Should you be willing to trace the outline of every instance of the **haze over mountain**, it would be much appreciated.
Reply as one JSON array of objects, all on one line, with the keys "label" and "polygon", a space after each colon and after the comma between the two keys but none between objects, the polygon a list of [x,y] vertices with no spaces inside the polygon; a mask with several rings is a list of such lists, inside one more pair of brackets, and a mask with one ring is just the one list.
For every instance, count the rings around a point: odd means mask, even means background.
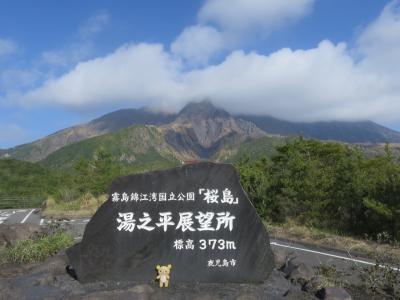
[{"label": "haze over mountain", "polygon": [[[400,133],[370,121],[358,122],[338,122],[295,123],[281,120],[268,116],[258,116],[244,115],[234,116],[222,109],[216,107],[208,101],[187,104],[178,114],[167,114],[150,110],[145,108],[137,109],[123,109],[105,115],[86,124],[79,125],[59,131],[35,142],[0,151],[1,157],[8,156],[21,160],[40,161],[66,146],[90,139],[91,146],[95,144],[91,138],[117,133],[122,129],[128,129],[134,125],[151,125],[152,130],[157,131],[157,137],[161,142],[156,148],[168,149],[168,157],[173,150],[175,159],[206,158],[218,157],[224,151],[237,147],[243,143],[265,137],[280,137],[301,135],[307,138],[313,138],[323,140],[333,140],[351,143],[400,143]],[[129,149],[125,148],[126,152],[120,153],[129,156]],[[139,139],[135,143],[144,142]],[[144,136],[149,137],[148,131]]]},{"label": "haze over mountain", "polygon": [[266,132],[273,134],[277,134],[285,136],[296,136],[300,135],[307,138],[311,138],[321,140],[331,140],[349,143],[386,143],[384,142],[396,143],[400,143],[400,133],[380,125],[371,121],[359,121],[355,122],[333,121],[307,123],[303,122],[291,122],[282,120],[269,116],[239,115],[238,117],[253,123]]}]

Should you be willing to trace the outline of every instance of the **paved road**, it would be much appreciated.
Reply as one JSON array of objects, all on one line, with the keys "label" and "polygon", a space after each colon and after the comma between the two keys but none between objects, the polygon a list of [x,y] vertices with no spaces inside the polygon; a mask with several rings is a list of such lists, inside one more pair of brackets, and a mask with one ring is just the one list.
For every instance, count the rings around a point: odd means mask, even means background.
[{"label": "paved road", "polygon": [[[374,261],[367,258],[354,255],[338,250],[327,250],[318,249],[318,247],[306,246],[294,241],[286,241],[271,239],[271,247],[274,253],[282,256],[295,257],[296,263],[302,263],[313,268],[316,273],[322,265],[334,267],[342,280],[352,284],[358,285],[362,283],[362,280],[360,276],[362,270],[366,267],[370,267],[375,265]],[[400,266],[390,266],[391,269],[398,271]],[[381,265],[383,269],[389,267]]]},{"label": "paved road", "polygon": [[[363,256],[347,253],[344,251],[332,249],[328,250],[324,249],[320,249],[316,246],[311,246],[302,244],[294,241],[271,239],[271,245],[273,249],[281,249],[280,251],[290,256],[299,257],[299,256],[306,257],[308,261],[312,261],[314,265],[325,263],[326,264],[333,264],[337,263],[342,264],[350,264],[353,266],[374,266],[375,262],[372,260]],[[397,270],[396,268],[393,269]]]},{"label": "paved road", "polygon": [[31,223],[35,223],[39,224],[40,223],[40,219],[39,210],[37,209],[8,209],[6,210],[0,210],[0,224],[4,224]]},{"label": "paved road", "polygon": [[31,224],[44,225],[55,222],[62,223],[81,224],[85,224],[89,222],[90,218],[81,218],[73,220],[55,220],[42,218],[41,215],[40,209],[8,209],[6,210],[0,210],[0,224]]}]

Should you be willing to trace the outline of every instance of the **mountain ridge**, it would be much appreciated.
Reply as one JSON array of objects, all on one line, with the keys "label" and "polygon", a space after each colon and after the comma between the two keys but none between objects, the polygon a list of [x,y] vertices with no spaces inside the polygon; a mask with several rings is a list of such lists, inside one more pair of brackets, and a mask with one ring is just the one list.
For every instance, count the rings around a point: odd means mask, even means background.
[{"label": "mountain ridge", "polygon": [[400,132],[390,129],[371,121],[321,121],[309,123],[305,122],[291,122],[275,118],[270,116],[238,115],[238,117],[253,123],[263,130],[267,131],[272,134],[280,134],[286,136],[296,136],[301,135],[307,138],[312,138],[320,140],[328,140],[339,141],[349,143],[383,143],[387,142],[394,143],[400,143]]},{"label": "mountain ridge", "polygon": [[259,138],[268,135],[250,122],[235,118],[223,109],[215,107],[211,102],[204,101],[202,102],[189,104],[181,110],[173,122],[160,126],[160,128],[164,133],[167,142],[171,145],[178,151],[186,153],[195,158],[209,158],[216,154],[222,147],[228,144],[239,144],[247,140]]},{"label": "mountain ridge", "polygon": [[232,115],[225,110],[215,106],[210,101],[190,102],[178,114],[168,114],[151,110],[147,108],[131,109],[122,109],[104,115],[89,122],[61,130],[31,143],[17,146],[13,148],[0,150],[0,158],[5,156],[17,159],[31,161],[39,161],[43,160],[53,153],[66,146],[88,139],[112,133],[131,126],[141,124],[159,127],[167,142],[178,152],[180,157],[209,158],[215,156],[224,148],[231,147],[252,140],[267,136],[274,137],[281,137],[302,135],[307,138],[312,138],[322,140],[332,140],[349,143],[358,143],[375,144],[388,142],[400,143],[400,133],[370,121],[354,122],[344,122],[338,121],[306,123],[285,121],[268,116],[240,115]]}]

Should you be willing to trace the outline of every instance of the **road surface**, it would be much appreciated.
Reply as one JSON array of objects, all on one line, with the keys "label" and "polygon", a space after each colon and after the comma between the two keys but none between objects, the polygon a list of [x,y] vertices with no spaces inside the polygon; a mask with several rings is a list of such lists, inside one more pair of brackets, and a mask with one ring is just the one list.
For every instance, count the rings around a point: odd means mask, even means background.
[{"label": "road surface", "polygon": [[8,225],[15,224],[28,224],[45,225],[51,223],[57,222],[62,223],[81,224],[85,224],[89,222],[90,218],[80,218],[73,220],[74,219],[69,220],[65,219],[66,220],[57,220],[42,218],[40,209],[8,209],[4,210],[0,210],[0,224],[4,224]]}]

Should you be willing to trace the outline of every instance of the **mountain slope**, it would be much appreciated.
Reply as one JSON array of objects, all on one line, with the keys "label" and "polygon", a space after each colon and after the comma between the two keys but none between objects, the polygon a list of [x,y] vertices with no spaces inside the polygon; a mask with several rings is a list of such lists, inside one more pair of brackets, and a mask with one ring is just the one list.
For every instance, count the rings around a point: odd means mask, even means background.
[{"label": "mountain slope", "polygon": [[112,132],[138,124],[153,125],[159,125],[166,124],[172,122],[176,118],[176,114],[168,114],[161,112],[154,112],[145,108],[139,109],[123,109],[112,112],[95,119],[88,124],[95,127],[98,130],[104,132]]},{"label": "mountain slope", "polygon": [[343,122],[335,121],[329,122],[299,123],[284,121],[268,116],[239,115],[239,117],[247,121],[252,122],[261,129],[272,134],[278,134],[286,136],[294,136],[301,135],[308,138],[323,140],[332,140],[350,143],[382,143],[386,142],[395,143],[400,143],[400,132],[395,131],[370,121],[352,122]]},{"label": "mountain slope", "polygon": [[57,150],[42,161],[44,165],[58,169],[71,167],[81,158],[90,159],[98,148],[102,148],[112,154],[113,158],[123,163],[135,166],[148,165],[153,163],[176,164],[183,160],[211,158],[228,147],[236,147],[246,141],[266,136],[267,135],[253,124],[233,117],[223,110],[216,108],[209,102],[202,102],[186,106],[179,114],[173,122],[158,127],[151,125],[136,125],[113,132],[74,143]]},{"label": "mountain slope", "polygon": [[154,112],[150,111],[145,108],[139,109],[126,109],[120,110],[107,114],[88,123],[68,128],[54,133],[46,137],[31,143],[22,145],[0,152],[0,157],[7,154],[16,159],[31,161],[39,161],[45,158],[50,154],[67,145],[83,140],[119,130],[134,125],[139,124],[158,125],[167,123],[174,119],[176,115],[171,115],[160,112]]},{"label": "mountain slope", "polygon": [[241,119],[235,118],[225,111],[215,107],[207,101],[196,103],[190,103],[184,107],[173,122],[160,127],[165,136],[166,141],[178,152],[187,156],[194,158],[210,158],[227,146],[239,145],[245,141],[255,139],[266,136],[266,133],[259,129],[254,124]]},{"label": "mountain slope", "polygon": [[6,150],[0,150],[0,158],[9,157],[21,160],[34,161],[41,161],[56,151],[66,146],[80,141],[114,132],[138,124],[143,124],[159,126],[164,139],[181,158],[219,158],[220,152],[233,147],[247,141],[266,136],[292,136],[301,135],[305,137],[323,140],[333,140],[351,143],[382,143],[387,142],[400,143],[400,133],[389,129],[369,121],[361,122],[331,122],[297,123],[280,120],[269,116],[231,115],[222,109],[214,107],[211,102],[204,101],[196,103],[190,103],[183,108],[179,114],[165,114],[161,112],[154,112],[144,108],[140,109],[124,109],[107,114],[88,123],[76,126],[62,130],[32,143],[22,145]]},{"label": "mountain slope", "polygon": [[157,127],[150,125],[136,125],[114,132],[68,145],[51,154],[45,159],[41,163],[53,169],[71,168],[80,158],[90,159],[98,148],[102,148],[112,154],[113,158],[121,163],[136,167],[156,165],[174,165],[178,163],[178,157],[174,151],[165,141],[161,132]]}]

